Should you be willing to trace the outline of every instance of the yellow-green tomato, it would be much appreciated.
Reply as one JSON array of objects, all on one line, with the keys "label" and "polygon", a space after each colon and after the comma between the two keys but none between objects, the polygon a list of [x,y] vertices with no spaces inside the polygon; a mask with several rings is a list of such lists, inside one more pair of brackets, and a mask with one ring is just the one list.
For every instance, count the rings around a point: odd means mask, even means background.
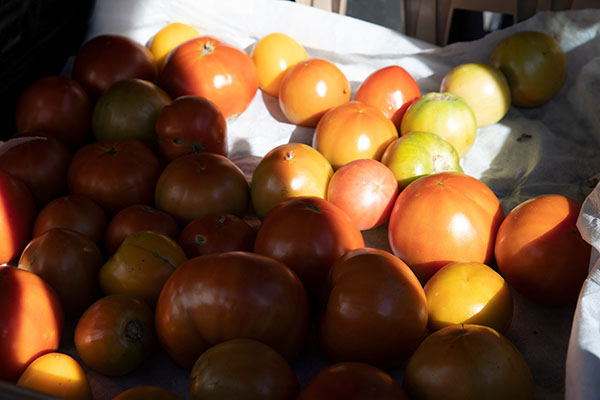
[{"label": "yellow-green tomato", "polygon": [[504,74],[498,69],[487,64],[479,63],[466,63],[458,66],[449,71],[442,80],[440,91],[452,93],[459,96],[468,103],[475,115],[479,127],[493,124],[501,120],[508,111],[511,103],[510,87]]},{"label": "yellow-green tomato", "polygon": [[411,105],[404,115],[401,125],[401,135],[417,131],[434,133],[446,139],[455,149],[460,157],[464,156],[472,146],[477,134],[477,121],[474,113],[465,100],[451,93],[444,93],[430,92]]}]

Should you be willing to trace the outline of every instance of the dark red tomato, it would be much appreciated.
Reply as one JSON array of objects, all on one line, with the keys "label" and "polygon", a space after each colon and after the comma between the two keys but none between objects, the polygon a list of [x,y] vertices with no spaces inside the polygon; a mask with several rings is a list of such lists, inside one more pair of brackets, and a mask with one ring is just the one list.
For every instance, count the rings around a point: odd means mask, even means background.
[{"label": "dark red tomato", "polygon": [[135,204],[153,204],[154,188],[161,171],[161,167],[158,159],[150,149],[141,142],[133,139],[97,142],[89,144],[77,151],[73,157],[68,172],[68,186],[71,193],[86,196],[98,203],[109,215],[113,215],[125,207]]},{"label": "dark red tomato", "polygon": [[95,37],[84,43],[77,53],[73,64],[72,77],[79,82],[94,102],[109,87],[115,82],[130,78],[137,78],[149,81],[155,81],[157,74],[157,66],[151,52],[144,46],[125,36],[105,34]]},{"label": "dark red tomato", "polygon": [[169,162],[180,156],[204,151],[211,152],[227,156],[228,152],[227,133],[227,125],[222,113],[211,101],[203,97],[191,96],[183,96],[174,100],[172,104],[164,107],[160,113],[156,122],[156,130],[159,152],[162,159]]},{"label": "dark red tomato", "polygon": [[17,131],[21,134],[32,132],[41,132],[57,138],[62,142],[72,151],[80,147],[90,139],[90,125],[92,106],[88,96],[80,84],[74,80],[66,77],[54,76],[49,76],[32,83],[21,95],[18,101],[15,114]]}]

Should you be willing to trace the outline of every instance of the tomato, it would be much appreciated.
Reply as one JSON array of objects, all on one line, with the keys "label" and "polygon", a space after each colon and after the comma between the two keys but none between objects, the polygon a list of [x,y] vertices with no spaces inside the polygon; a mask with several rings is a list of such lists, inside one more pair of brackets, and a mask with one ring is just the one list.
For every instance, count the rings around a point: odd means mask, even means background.
[{"label": "tomato", "polygon": [[67,77],[53,76],[47,76],[30,84],[21,95],[18,100],[15,113],[17,131],[21,134],[30,133],[45,133],[58,139],[73,152],[89,140],[92,106],[88,96],[80,84],[74,80]]},{"label": "tomato", "polygon": [[392,378],[387,372],[369,364],[357,362],[339,362],[319,371],[304,387],[298,396],[298,400],[356,400],[367,399],[388,400],[409,400],[399,383]]},{"label": "tomato", "polygon": [[157,133],[155,127],[157,119],[163,107],[171,103],[170,97],[160,88],[151,82],[132,78],[119,81],[107,88],[99,98],[95,105],[92,116],[92,129],[95,139],[99,141],[130,139],[138,139],[152,149],[157,148]]},{"label": "tomato", "polygon": [[283,33],[272,33],[263,37],[257,41],[252,50],[251,56],[256,66],[259,80],[259,86],[263,92],[275,97],[278,97],[282,79],[288,69],[308,57],[307,53],[303,46],[291,37]]},{"label": "tomato", "polygon": [[26,184],[17,178],[13,177],[0,169],[0,264],[8,263],[20,254],[31,238],[32,228],[37,211],[34,198]]},{"label": "tomato", "polygon": [[332,203],[320,198],[312,196],[300,196],[286,200],[275,207],[268,213],[258,231],[254,246],[254,252],[268,256],[283,262],[297,274],[304,285],[312,302],[316,303],[325,286],[329,270],[334,261],[350,250],[364,247],[364,240],[360,231],[343,211]]},{"label": "tomato", "polygon": [[11,139],[4,143],[0,149],[0,169],[20,179],[27,185],[34,197],[38,207],[42,207],[55,198],[66,193],[67,185],[67,171],[72,155],[64,144],[52,136],[47,137],[23,137]]},{"label": "tomato", "polygon": [[427,282],[424,287],[428,306],[428,325],[431,331],[435,331],[452,324],[475,324],[488,326],[501,333],[506,332],[510,325],[513,313],[513,302],[510,288],[501,276],[490,267],[480,262],[459,262],[449,263],[436,272]]},{"label": "tomato", "polygon": [[520,293],[534,301],[546,305],[563,305],[576,302],[582,285],[587,277],[592,247],[581,237],[576,224],[582,206],[579,202],[561,195],[541,195],[521,203],[511,210],[500,226],[495,245],[496,261],[500,272],[509,283]]},{"label": "tomato", "polygon": [[33,237],[37,237],[52,228],[67,228],[81,233],[87,236],[93,240],[99,248],[102,248],[104,233],[108,222],[106,214],[102,208],[96,203],[87,197],[80,195],[66,195],[53,200],[43,207],[36,216],[33,227]]},{"label": "tomato", "polygon": [[504,215],[502,208],[497,197],[484,183],[468,175],[456,172],[444,172],[420,178],[407,186],[398,196],[391,214],[388,229],[388,240],[393,253],[408,264],[422,282],[427,281],[433,274],[447,263],[455,261],[470,261],[488,264],[492,261],[496,234]]},{"label": "tomato", "polygon": [[150,206],[141,204],[136,204],[127,207],[118,212],[110,221],[106,229],[104,244],[107,252],[110,256],[115,252],[126,237],[136,232],[144,230],[152,230],[167,236],[173,239],[177,239],[180,234],[180,229],[174,217],[167,213]]},{"label": "tomato", "polygon": [[421,97],[421,92],[417,83],[413,77],[403,68],[397,65],[393,65],[379,69],[372,73],[361,83],[353,99],[374,106],[383,112],[394,124],[399,132],[402,118],[407,108],[415,101]]},{"label": "tomato", "polygon": [[285,200],[293,197],[307,195],[325,198],[329,181],[333,174],[333,168],[327,159],[315,149],[305,144],[292,142],[278,146],[268,152],[261,160],[253,171],[250,187],[252,203],[256,214],[262,219],[276,205]]},{"label": "tomato", "polygon": [[260,341],[272,347],[289,360],[297,356],[304,344],[309,322],[309,311],[306,293],[298,277],[285,265],[277,260],[254,253],[240,252],[227,252],[205,255],[189,259],[177,268],[164,285],[156,307],[156,328],[159,340],[165,350],[177,363],[186,368],[191,368],[200,355],[215,344],[231,339],[244,337]]},{"label": "tomato", "polygon": [[117,294],[126,294],[144,300],[150,307],[154,308],[161,290],[166,280],[177,267],[187,259],[183,250],[176,241],[158,232],[145,230],[137,232],[127,236],[118,249],[100,269],[98,277],[104,295]]},{"label": "tomato", "polygon": [[171,214],[182,224],[186,224],[203,215],[215,213],[228,213],[240,216],[246,212],[249,203],[250,193],[249,187],[242,170],[226,157],[213,153],[203,152],[179,157],[167,165],[162,172],[157,182],[155,190],[155,203],[157,208]]},{"label": "tomato", "polygon": [[56,294],[49,284],[36,274],[11,266],[0,266],[0,354],[2,354],[2,363],[0,363],[0,379],[15,382],[31,362],[42,354],[58,350],[62,336],[64,323],[64,314],[59,300]]},{"label": "tomato", "polygon": [[144,385],[142,386],[135,386],[125,390],[113,398],[113,400],[184,400],[184,398],[163,387],[154,385]]},{"label": "tomato", "polygon": [[64,399],[79,399],[84,400],[93,398],[91,388],[85,372],[81,365],[72,357],[67,354],[55,352],[43,354],[37,358],[26,368],[17,381],[17,385],[23,387],[52,396],[58,397]]},{"label": "tomato", "polygon": [[185,226],[178,239],[178,242],[190,258],[206,254],[230,251],[252,251],[256,235],[255,231],[246,221],[232,214],[227,214],[219,213],[217,214],[208,214],[195,219]]},{"label": "tomato", "polygon": [[258,78],[256,68],[250,56],[243,51],[209,36],[201,36],[187,41],[176,47],[169,55],[166,60],[159,79],[159,85],[163,88],[174,98],[186,95],[192,95],[207,98],[217,106],[226,119],[241,114],[248,106],[253,99],[258,89]]},{"label": "tomato", "polygon": [[18,267],[35,273],[42,277],[56,291],[67,318],[78,318],[90,304],[97,299],[99,295],[98,272],[104,261],[103,255],[92,239],[78,232],[69,229],[53,228],[31,240],[23,251],[18,262]]},{"label": "tomato", "polygon": [[455,149],[460,157],[464,156],[472,146],[477,134],[477,121],[475,115],[468,104],[459,97],[450,93],[428,93],[413,103],[407,110],[403,118],[400,131],[401,135],[405,135],[411,132],[422,131],[437,134],[449,142]]},{"label": "tomato", "polygon": [[135,204],[153,204],[153,195],[155,186],[162,169],[158,159],[150,149],[141,142],[133,139],[111,141],[95,142],[87,145],[76,152],[71,161],[67,176],[68,186],[71,193],[87,196],[101,206],[109,215],[113,215],[125,207]]},{"label": "tomato", "polygon": [[411,399],[489,399],[533,399],[534,384],[529,367],[519,351],[509,340],[489,327],[470,324],[448,326],[428,336],[417,349],[407,364],[403,378],[403,387]]},{"label": "tomato", "polygon": [[79,82],[94,103],[105,90],[118,81],[131,78],[136,78],[154,82],[157,75],[157,66],[152,54],[147,48],[126,36],[110,34],[103,34],[95,37],[84,43],[82,47],[77,51],[74,61],[72,72],[73,79]]},{"label": "tomato", "polygon": [[479,63],[466,63],[458,66],[449,71],[444,77],[441,84],[440,92],[450,92],[460,97],[468,103],[475,115],[479,127],[490,125],[500,121],[509,110],[511,102],[511,90],[507,80],[503,73],[499,69],[487,64]]},{"label": "tomato", "polygon": [[344,165],[333,174],[327,189],[327,200],[343,210],[360,230],[368,230],[380,226],[388,221],[395,200],[399,192],[398,183],[392,171],[380,162],[372,159],[359,159]]},{"label": "tomato", "polygon": [[208,99],[195,96],[183,96],[174,100],[172,104],[165,106],[158,116],[156,123],[156,131],[159,154],[164,161],[169,162],[180,156],[204,151],[216,153],[224,156],[228,155],[227,126],[225,118],[218,108]]},{"label": "tomato", "polygon": [[411,182],[421,177],[437,173],[449,171],[463,172],[460,162],[460,158],[453,146],[442,137],[433,133],[415,131],[404,135],[397,139],[391,142],[385,150],[381,158],[381,162],[391,170],[397,180],[400,190],[404,189]]},{"label": "tomato", "polygon": [[316,127],[313,137],[312,146],[327,158],[333,168],[337,169],[350,162],[359,159],[371,159],[380,160],[385,149],[393,140],[398,138],[397,130],[391,121],[379,110],[373,106],[358,102],[352,101],[333,108],[323,115]]},{"label": "tomato", "polygon": [[513,34],[500,41],[493,50],[490,60],[491,65],[501,70],[506,77],[510,87],[512,103],[520,107],[537,107],[548,101],[559,92],[566,79],[567,71],[566,55],[557,40],[545,33],[532,31],[521,31]]},{"label": "tomato", "polygon": [[190,375],[190,399],[214,400],[229,399],[252,399],[295,400],[300,388],[298,380],[288,361],[270,346],[253,339],[240,338],[225,341],[215,345],[204,352],[193,365]]},{"label": "tomato", "polygon": [[168,24],[159,30],[149,41],[147,46],[153,55],[160,69],[161,69],[168,54],[176,47],[180,44],[186,41],[194,38],[200,36],[198,30],[191,25],[179,22],[174,22]]},{"label": "tomato", "polygon": [[319,58],[309,58],[289,68],[281,81],[279,93],[279,104],[282,111],[290,123],[308,127],[315,127],[323,115],[332,108],[350,101],[351,97],[351,88],[348,80],[342,71],[334,64],[327,60]]},{"label": "tomato", "polygon": [[115,294],[100,298],[87,309],[77,322],[74,333],[74,343],[79,357],[86,366],[95,371],[107,376],[123,376],[133,371],[143,363],[154,349],[156,340],[153,314],[148,305],[141,300],[127,295]]}]

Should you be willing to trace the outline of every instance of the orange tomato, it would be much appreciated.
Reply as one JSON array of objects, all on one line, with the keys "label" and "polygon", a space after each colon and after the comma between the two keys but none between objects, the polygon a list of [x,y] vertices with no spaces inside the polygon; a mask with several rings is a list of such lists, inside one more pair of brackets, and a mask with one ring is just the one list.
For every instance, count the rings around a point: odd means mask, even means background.
[{"label": "orange tomato", "polygon": [[142,386],[138,386],[132,387],[120,393],[112,399],[114,400],[183,400],[183,397],[179,396],[167,389],[160,386],[150,385],[146,385]]},{"label": "orange tomato", "polygon": [[163,66],[166,58],[171,51],[180,44],[190,39],[200,36],[200,34],[197,29],[190,25],[179,22],[173,22],[160,29],[150,40],[147,46],[154,57],[159,69]]},{"label": "orange tomato", "polygon": [[311,58],[303,61],[290,68],[282,80],[279,93],[279,102],[281,109],[289,122],[300,126],[315,127],[322,116],[330,109],[349,101],[351,97],[351,88],[348,80],[342,71],[333,63],[324,59],[316,58]]}]

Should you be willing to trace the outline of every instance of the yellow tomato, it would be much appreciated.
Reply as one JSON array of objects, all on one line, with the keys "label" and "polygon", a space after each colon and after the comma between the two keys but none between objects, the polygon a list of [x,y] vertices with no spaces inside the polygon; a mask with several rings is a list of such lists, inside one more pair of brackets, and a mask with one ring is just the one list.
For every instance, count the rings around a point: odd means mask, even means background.
[{"label": "yellow tomato", "polygon": [[187,24],[177,22],[169,24],[157,32],[149,42],[148,47],[155,59],[160,68],[161,67],[170,51],[185,41],[200,36],[200,33],[193,27]]},{"label": "yellow tomato", "polygon": [[427,299],[429,316],[428,325],[431,330],[435,331],[452,324],[475,324],[488,326],[501,333],[505,333],[511,322],[513,310],[513,301],[509,286],[501,276],[487,265],[477,262],[455,262],[446,265],[439,270],[429,279],[424,288]]},{"label": "yellow tomato", "polygon": [[286,70],[308,57],[306,50],[295,40],[286,34],[280,33],[272,33],[258,40],[252,51],[252,57],[257,69],[259,80],[259,87],[265,92],[274,97],[278,97],[280,85]]},{"label": "yellow tomato", "polygon": [[85,372],[79,363],[73,358],[66,354],[55,352],[51,352],[43,355],[35,359],[24,371],[17,382],[17,385],[53,396],[65,399],[75,399],[79,400],[92,399],[92,392]]}]

